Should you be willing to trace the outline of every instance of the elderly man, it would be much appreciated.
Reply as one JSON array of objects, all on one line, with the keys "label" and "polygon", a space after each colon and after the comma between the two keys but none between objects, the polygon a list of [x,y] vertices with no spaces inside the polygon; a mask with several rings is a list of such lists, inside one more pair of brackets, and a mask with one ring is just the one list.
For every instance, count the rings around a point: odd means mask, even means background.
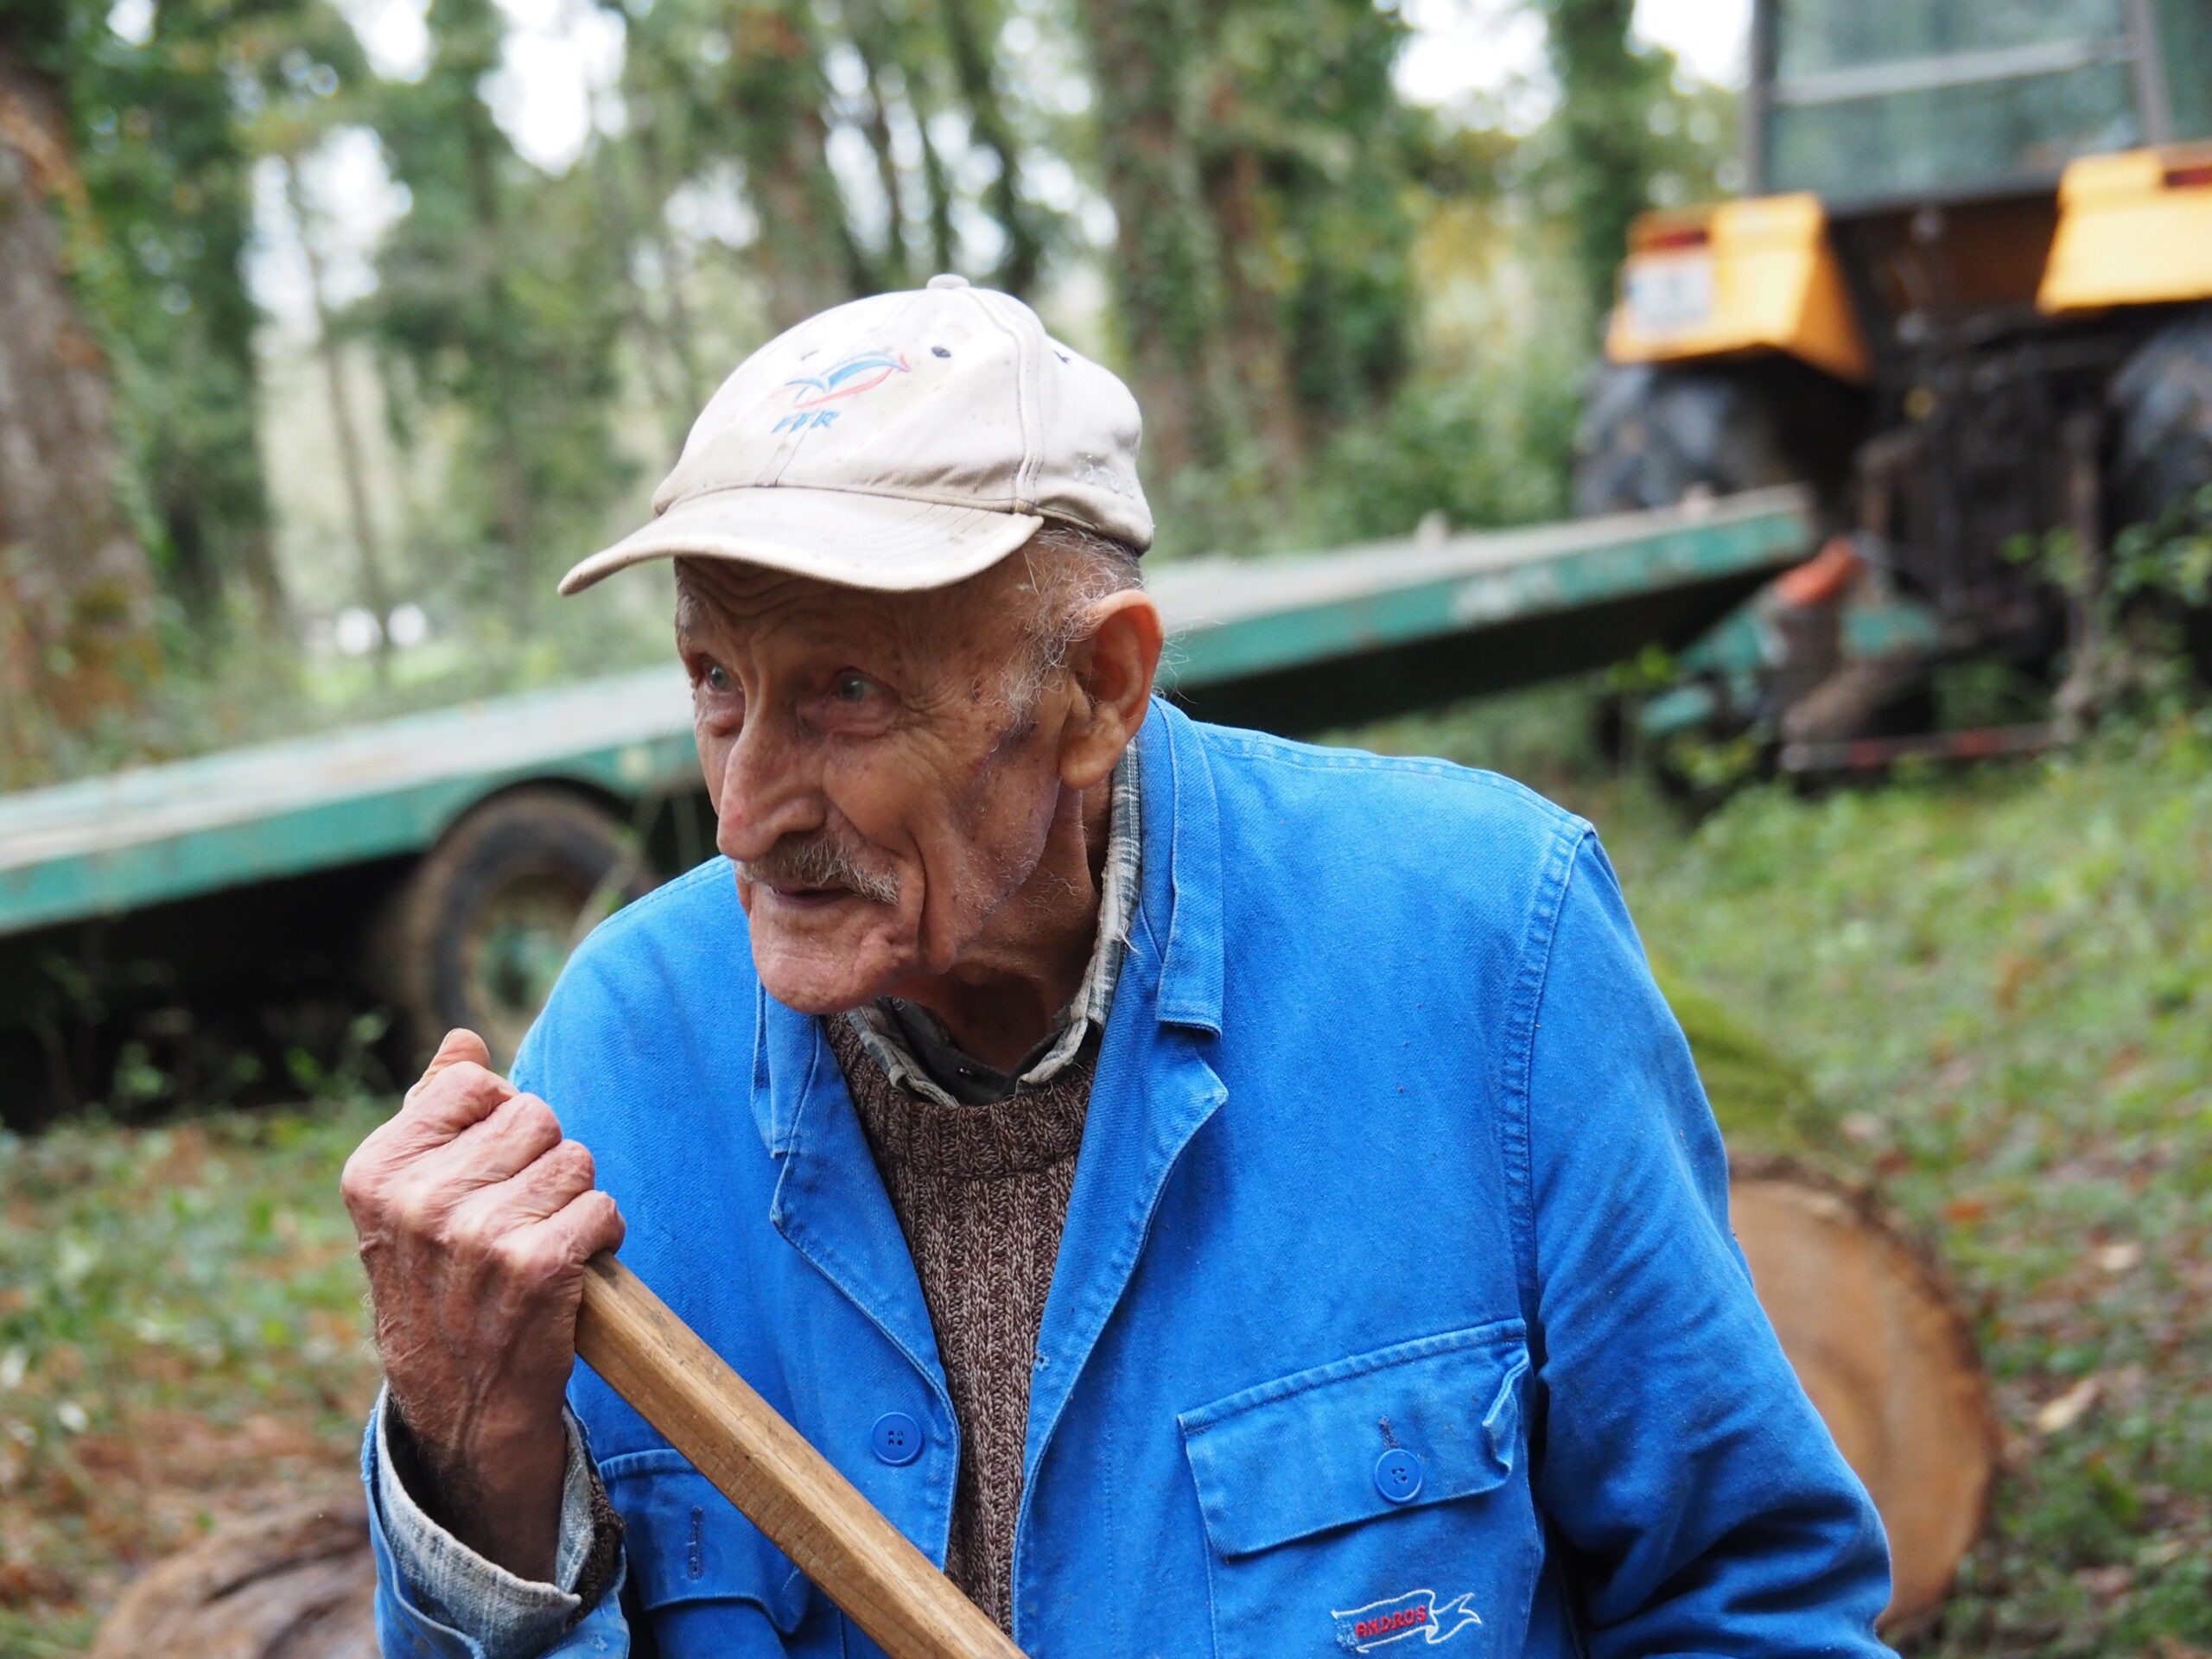
[{"label": "elderly man", "polygon": [[365,1446],[387,1655],[854,1656],[877,1649],[572,1353],[582,1262],[613,1247],[1030,1654],[1073,1659],[1319,1656],[1416,1638],[1484,1655],[1872,1655],[1886,1567],[1877,1519],[1785,1364],[1727,1230],[1723,1153],[1684,1044],[1651,978],[1590,827],[1497,777],[1197,725],[1151,696],[1163,630],[1138,575],[1152,523],[1135,473],[1138,411],[1114,377],[1052,340],[1019,302],[946,278],[830,310],[762,348],[707,406],[645,529],[570,573],[567,592],[640,559],[676,558],[677,635],[723,855],[616,915],[577,952],[505,1081],[461,1032],[346,1169],[388,1380]]}]

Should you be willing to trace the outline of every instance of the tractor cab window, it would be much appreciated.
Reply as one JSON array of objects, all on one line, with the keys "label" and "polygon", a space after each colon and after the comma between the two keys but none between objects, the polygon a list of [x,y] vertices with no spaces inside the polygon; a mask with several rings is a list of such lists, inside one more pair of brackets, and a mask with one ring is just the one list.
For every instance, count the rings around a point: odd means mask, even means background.
[{"label": "tractor cab window", "polygon": [[2146,141],[2126,0],[1777,0],[1766,147],[1767,183],[1771,190],[1812,190],[1840,201],[1917,194],[1948,194],[2055,175],[2077,156],[2129,148]]},{"label": "tractor cab window", "polygon": [[2212,0],[2154,0],[2159,48],[2163,58],[2174,137],[2181,139],[2212,138]]}]

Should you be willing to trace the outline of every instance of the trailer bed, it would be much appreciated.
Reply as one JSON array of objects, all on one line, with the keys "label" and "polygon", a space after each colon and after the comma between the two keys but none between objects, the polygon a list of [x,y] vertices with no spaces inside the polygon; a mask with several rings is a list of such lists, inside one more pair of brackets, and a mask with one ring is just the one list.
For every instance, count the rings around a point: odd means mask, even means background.
[{"label": "trailer bed", "polygon": [[[1683,509],[1442,539],[1383,543],[1319,556],[1249,562],[1199,561],[1165,567],[1151,584],[1171,631],[1161,688],[1199,716],[1297,733],[1602,666],[1651,643],[1683,645],[1808,549],[1811,510],[1801,492],[1784,488]],[[697,786],[688,688],[674,665],[0,797],[0,936],[427,849],[470,805],[522,782],[565,782],[620,800]]]}]

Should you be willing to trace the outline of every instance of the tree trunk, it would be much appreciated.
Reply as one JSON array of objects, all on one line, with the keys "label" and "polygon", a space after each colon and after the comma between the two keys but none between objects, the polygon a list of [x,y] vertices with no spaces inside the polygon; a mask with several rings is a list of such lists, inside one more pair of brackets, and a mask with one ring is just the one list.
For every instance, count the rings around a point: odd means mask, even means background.
[{"label": "tree trunk", "polygon": [[904,289],[913,283],[904,193],[888,116],[887,86],[890,73],[911,73],[912,54],[901,52],[899,40],[876,0],[849,0],[843,10],[847,35],[861,63],[866,76],[867,105],[861,125],[874,159],[878,182],[886,197],[887,211],[883,247],[876,266],[877,278],[887,289]]},{"label": "tree trunk", "polygon": [[[488,108],[477,98],[463,103],[462,136],[470,200],[474,205],[484,304],[492,325],[487,331],[490,360],[486,369],[493,394],[488,401],[493,452],[495,518],[510,561],[512,590],[508,599],[518,628],[525,632],[537,603],[534,563],[537,547],[531,486],[518,422],[533,388],[514,348],[524,333],[502,256],[505,229],[497,169],[502,143]],[[487,4],[474,7],[476,26],[462,49],[483,53],[486,41],[496,41],[499,27]]]},{"label": "tree trunk", "polygon": [[941,12],[944,35],[957,84],[969,107],[974,136],[995,157],[999,169],[987,195],[991,212],[1006,239],[995,280],[1001,289],[1025,299],[1036,284],[1044,248],[1030,209],[1020,198],[1019,149],[992,67],[993,41],[986,37],[985,19],[978,16],[975,0],[942,0]]},{"label": "tree trunk", "polygon": [[645,200],[654,205],[645,234],[658,259],[661,274],[665,323],[664,338],[680,395],[684,429],[677,435],[677,448],[707,398],[698,365],[697,334],[684,294],[684,267],[680,251],[668,232],[664,207],[672,189],[663,165],[658,136],[650,130],[640,136],[640,155],[649,188]]},{"label": "tree trunk", "polygon": [[1550,55],[1563,94],[1558,115],[1572,238],[1590,316],[1602,316],[1611,305],[1616,273],[1623,261],[1629,222],[1649,205],[1651,141],[1647,119],[1659,69],[1633,50],[1628,39],[1635,0],[1543,0]]},{"label": "tree trunk", "polygon": [[[605,227],[621,251],[615,269],[624,313],[637,347],[639,365],[650,397],[667,434],[671,456],[680,451],[696,411],[680,349],[653,313],[635,270],[634,256],[640,237],[629,213],[630,182],[620,175],[620,154],[613,145],[599,146],[592,161]],[[673,296],[677,276],[665,244],[655,238],[647,239],[661,265],[664,289]]]},{"label": "tree trunk", "polygon": [[1192,61],[1198,33],[1191,0],[1084,0],[1080,10],[1097,89],[1105,188],[1117,219],[1115,290],[1131,380],[1145,418],[1149,467],[1168,474],[1192,461],[1219,459],[1226,436],[1207,369],[1214,353],[1217,279],[1215,252],[1185,119],[1185,66]]},{"label": "tree trunk", "polygon": [[783,330],[874,284],[846,219],[842,200],[827,162],[827,126],[821,110],[821,75],[809,10],[797,0],[737,0],[729,11],[732,58],[733,124],[760,230],[753,252],[764,283],[771,323]]},{"label": "tree trunk", "polygon": [[157,665],[149,566],[118,507],[107,371],[69,287],[61,213],[81,210],[83,188],[70,159],[57,90],[16,58],[0,37],[0,786],[35,779],[51,766],[53,734],[84,731],[105,713],[127,707]]},{"label": "tree trunk", "polygon": [[921,139],[922,164],[928,203],[928,220],[932,274],[953,271],[956,238],[951,216],[952,199],[951,181],[944,158],[929,130],[933,108],[927,98],[924,79],[918,74],[909,78],[908,93]]},{"label": "tree trunk", "polygon": [[346,365],[329,311],[324,270],[295,160],[289,157],[284,164],[288,200],[307,268],[317,330],[316,354],[322,367],[358,562],[361,599],[378,622],[375,664],[379,685],[389,684],[391,650],[388,630],[391,605],[374,525],[364,454],[355,423]]},{"label": "tree trunk", "polygon": [[1270,473],[1280,486],[1295,482],[1303,461],[1306,436],[1292,378],[1289,344],[1282,326],[1282,299],[1254,271],[1268,257],[1259,212],[1261,156],[1249,145],[1238,143],[1212,159],[1202,170],[1204,189],[1218,241],[1226,340],[1236,372],[1233,392],[1242,401],[1246,423],[1259,440]]}]

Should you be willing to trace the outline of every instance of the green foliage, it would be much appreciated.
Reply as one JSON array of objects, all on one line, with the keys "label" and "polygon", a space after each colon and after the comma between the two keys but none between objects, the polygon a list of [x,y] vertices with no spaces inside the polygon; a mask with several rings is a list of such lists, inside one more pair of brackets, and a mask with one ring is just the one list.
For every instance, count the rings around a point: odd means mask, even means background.
[{"label": "green foliage", "polygon": [[2114,539],[2108,558],[2096,559],[2071,530],[2062,527],[2038,536],[2016,536],[2005,549],[2009,559],[2031,567],[2073,601],[2075,636],[2069,643],[2068,680],[2056,699],[2066,717],[2078,725],[2094,718],[2152,723],[2183,714],[2197,699],[2204,682],[2212,677],[2212,484],[2175,500],[2156,520],[2125,528]]},{"label": "green foliage", "polygon": [[1336,545],[1408,533],[1426,513],[1438,511],[1459,527],[1504,526],[1563,516],[1568,506],[1572,442],[1580,409],[1578,358],[1562,331],[1503,340],[1494,353],[1453,360],[1416,374],[1370,419],[1344,429],[1318,457],[1305,485],[1306,509],[1295,528],[1306,546]]},{"label": "green foliage", "polygon": [[[952,267],[1050,302],[1095,260],[1109,284],[1122,367],[1140,392],[1163,554],[1299,549],[1406,533],[1432,512],[1462,527],[1522,523],[1562,512],[1589,319],[1566,305],[1605,143],[1635,149],[1637,200],[1707,194],[1726,151],[1725,99],[1676,88],[1662,55],[1599,50],[1587,5],[1557,16],[1568,95],[1551,125],[1528,141],[1404,105],[1390,78],[1408,29],[1398,9],[1363,0],[599,0],[626,31],[620,120],[602,118],[576,165],[554,177],[519,156],[486,103],[509,27],[495,0],[435,0],[424,73],[402,83],[373,75],[332,0],[156,0],[143,43],[117,35],[99,0],[23,0],[14,27],[67,85],[91,194],[74,241],[77,274],[115,363],[137,523],[168,572],[175,638],[195,672],[72,760],[79,767],[323,721],[340,699],[364,712],[631,661],[645,631],[613,601],[552,606],[550,577],[632,523],[643,492],[722,371],[770,332],[835,302]],[[380,554],[287,536],[299,586],[318,608],[375,595],[426,605],[445,643],[367,673],[349,662],[216,648],[234,613],[281,625],[294,604],[277,573],[262,457],[272,412],[242,264],[252,233],[254,169],[282,162],[296,188],[334,133],[371,130],[407,202],[376,252],[377,290],[326,319],[343,355],[374,374],[390,435],[368,512]],[[1083,240],[1102,195],[1119,224],[1110,252]],[[283,367],[319,407],[325,366]]]},{"label": "green foliage", "polygon": [[[1023,296],[1033,293],[1068,227],[1028,187],[1026,162],[1041,143],[1065,151],[1075,136],[1056,130],[1007,75],[998,43],[1011,10],[987,0],[847,0],[834,10],[778,0],[633,0],[620,8],[629,40],[623,84],[635,165],[626,169],[647,192],[638,233],[660,241],[650,216],[683,185],[726,188],[734,169],[759,225],[744,256],[760,287],[770,327],[785,327],[838,299],[918,283],[933,271],[962,267],[959,219],[988,226],[997,241],[976,278]],[[840,128],[865,139],[879,199],[855,200],[830,168],[827,146]],[[987,165],[979,179],[949,147],[945,118],[961,125]],[[833,86],[833,59],[845,76]]]},{"label": "green foliage", "polygon": [[2212,484],[2208,484],[2170,506],[2155,522],[2128,527],[2115,539],[2112,582],[2115,593],[2123,601],[2137,594],[2158,595],[2197,609],[2212,603]]},{"label": "green foliage", "polygon": [[1676,60],[1664,49],[1637,48],[1629,37],[1634,0],[1536,0],[1547,21],[1550,56],[1560,92],[1560,104],[1535,150],[1541,163],[1543,190],[1568,226],[1584,318],[1595,320],[1610,308],[1631,220],[1648,207],[1705,201],[1719,195],[1733,162],[1734,99],[1715,88],[1686,90],[1677,83]]},{"label": "green foliage", "polygon": [[252,169],[263,127],[302,120],[365,73],[352,30],[323,0],[162,0],[143,44],[127,42],[105,26],[106,8],[85,0],[67,16],[64,48],[54,54],[69,97],[93,223],[79,241],[81,286],[112,356],[143,535],[192,625],[186,640],[219,636],[231,611],[242,607],[266,629],[287,626],[286,600],[270,550],[271,521],[258,448],[255,333],[262,319],[246,289],[244,259],[252,232]]},{"label": "green foliage", "polygon": [[1387,396],[1407,365],[1407,334],[1414,307],[1411,256],[1414,226],[1404,200],[1408,157],[1427,124],[1396,97],[1389,73],[1408,32],[1399,17],[1364,0],[1272,1],[1211,9],[1211,64],[1200,94],[1204,115],[1194,134],[1202,185],[1221,244],[1231,314],[1254,307],[1262,313],[1243,326],[1234,314],[1226,329],[1243,345],[1246,326],[1263,331],[1249,343],[1284,354],[1288,394],[1307,421],[1325,426],[1368,414]]},{"label": "green foliage", "polygon": [[1608,304],[1630,219],[1649,204],[1651,173],[1644,115],[1665,88],[1671,66],[1662,54],[1637,53],[1628,39],[1634,0],[1541,0],[1562,101],[1556,117],[1558,169],[1589,315],[1595,316]]},{"label": "green foliage", "polygon": [[1120,223],[1112,278],[1121,340],[1154,439],[1148,459],[1167,499],[1180,504],[1277,495],[1329,434],[1380,409],[1405,372],[1414,310],[1408,186],[1428,124],[1396,98],[1389,72],[1407,31],[1395,13],[1362,0],[1248,0],[1203,7],[1165,0],[1086,0],[1078,6],[1109,142],[1102,157],[1102,184]]},{"label": "green foliage", "polygon": [[607,419],[616,388],[614,279],[625,251],[602,235],[586,175],[550,180],[517,156],[478,90],[499,61],[505,18],[492,0],[437,0],[428,15],[435,44],[429,67],[418,83],[383,88],[378,124],[396,175],[410,192],[410,209],[393,231],[379,260],[381,287],[365,308],[365,325],[393,359],[394,410],[404,431],[416,431],[431,410],[453,410],[465,423],[441,516],[416,551],[421,565],[439,564],[460,575],[458,598],[488,621],[528,619],[540,590],[597,541],[600,513],[627,480]]}]

